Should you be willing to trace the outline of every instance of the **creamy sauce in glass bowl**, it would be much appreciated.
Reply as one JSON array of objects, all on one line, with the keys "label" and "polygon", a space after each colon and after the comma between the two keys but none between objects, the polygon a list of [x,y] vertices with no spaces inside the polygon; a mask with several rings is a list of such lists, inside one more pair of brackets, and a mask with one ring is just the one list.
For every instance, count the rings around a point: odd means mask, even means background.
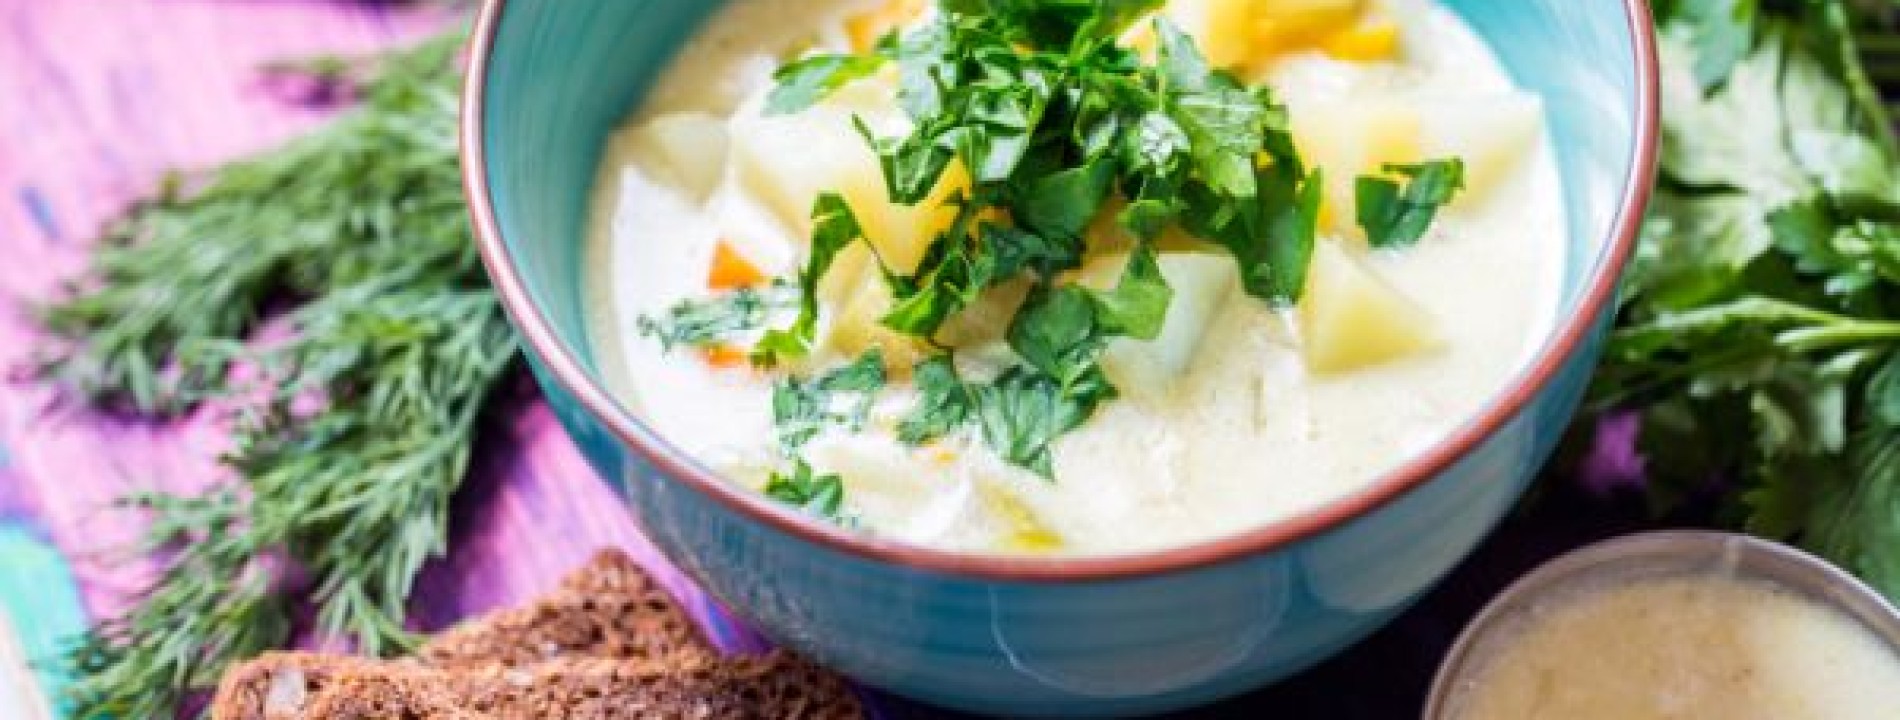
[{"label": "creamy sauce in glass bowl", "polygon": [[1689,720],[1840,720],[1900,718],[1900,654],[1847,615],[1768,582],[1712,574],[1647,580],[1577,593],[1576,597],[1552,599],[1535,613],[1458,693],[1446,720]]},{"label": "creamy sauce in glass bowl", "polygon": [[[1052,480],[1005,462],[969,432],[919,448],[900,443],[893,430],[918,393],[900,378],[877,396],[860,431],[827,430],[805,448],[813,469],[842,477],[847,518],[865,532],[944,549],[989,553],[1103,555],[1164,548],[1224,536],[1310,511],[1358,490],[1450,435],[1518,375],[1555,323],[1565,245],[1560,183],[1536,98],[1516,89],[1486,45],[1452,13],[1429,3],[1395,1],[1370,4],[1396,23],[1403,51],[1389,59],[1361,63],[1328,56],[1366,52],[1366,45],[1287,53],[1243,66],[1250,78],[1267,82],[1291,111],[1294,138],[1309,162],[1329,170],[1328,204],[1350,204],[1353,177],[1382,165],[1456,153],[1470,166],[1470,188],[1412,248],[1374,252],[1355,233],[1350,212],[1332,208],[1313,272],[1343,297],[1359,299],[1367,286],[1392,301],[1371,310],[1276,309],[1237,290],[1231,258],[1216,266],[1192,252],[1163,256],[1163,270],[1178,291],[1166,334],[1148,347],[1120,339],[1103,365],[1123,395],[1053,445]],[[717,252],[734,252],[772,276],[793,277],[807,252],[807,232],[781,209],[798,206],[773,179],[772,153],[823,171],[827,162],[869,162],[842,120],[818,134],[760,115],[774,68],[807,49],[850,47],[858,20],[886,4],[861,0],[734,0],[692,40],[603,157],[585,269],[593,347],[612,392],[663,437],[738,483],[761,489],[778,463],[772,414],[774,375],[664,347],[640,331],[641,320],[708,293],[708,268]],[[1380,326],[1418,336],[1404,355],[1349,368],[1358,334]],[[1167,10],[1211,50],[1219,43],[1216,12],[1231,0],[1176,0]],[[872,80],[846,100],[881,128],[904,124]],[[980,343],[958,351],[958,367],[969,373],[994,372],[1009,349]],[[825,348],[843,301],[826,297],[816,363],[836,366],[853,356]]]},{"label": "creamy sauce in glass bowl", "polygon": [[1900,717],[1900,614],[1871,588],[1815,556],[1770,541],[1735,534],[1701,531],[1668,531],[1616,538],[1565,554],[1524,576],[1498,596],[1464,631],[1439,670],[1424,716],[1425,720],[1702,720],[1853,720]]}]

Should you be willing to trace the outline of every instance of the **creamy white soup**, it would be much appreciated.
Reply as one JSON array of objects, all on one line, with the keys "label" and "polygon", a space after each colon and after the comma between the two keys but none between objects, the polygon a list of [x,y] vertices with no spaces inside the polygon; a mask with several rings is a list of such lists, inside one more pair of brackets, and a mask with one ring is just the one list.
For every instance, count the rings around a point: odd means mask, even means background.
[{"label": "creamy white soup", "polygon": [[[1284,106],[1303,177],[1288,155],[1237,156],[1263,179],[1286,177],[1313,228],[1307,254],[1298,222],[1227,241],[1194,232],[1222,212],[1189,212],[1146,232],[1120,222],[1131,190],[1113,189],[1081,236],[1080,254],[996,281],[921,337],[892,327],[952,270],[931,242],[955,231],[959,197],[977,197],[961,154],[919,205],[895,203],[864,134],[896,139],[921,127],[898,101],[904,75],[886,63],[796,112],[773,112],[774,72],[787,62],[823,54],[876,53],[879,39],[926,31],[945,17],[935,4],[902,0],[733,0],[693,39],[604,154],[586,273],[594,348],[616,395],[664,438],[729,478],[867,533],[938,548],[985,553],[1101,555],[1162,548],[1227,535],[1312,510],[1356,491],[1447,437],[1519,374],[1554,323],[1565,247],[1560,189],[1538,98],[1515,87],[1485,43],[1454,14],[1429,2],[1349,0],[1173,0],[1160,12],[1207,60]],[[850,206],[865,238],[841,252],[809,294],[798,284],[829,221],[812,219],[818,196],[833,191]],[[1084,363],[1029,358],[1069,327],[1049,318],[1092,311],[1105,335]],[[1054,192],[1039,184],[1004,210],[971,211],[969,227],[1030,227],[1028,207]],[[1112,313],[1156,299],[1154,293],[1117,293],[1137,276],[1168,285],[1159,329]],[[1142,63],[1167,55],[1158,22],[1141,18],[1116,37]],[[772,356],[769,332],[784,340],[808,294],[816,309],[807,351]],[[1462,188],[1435,207],[1424,184],[1456,159]],[[1402,215],[1435,209],[1415,241],[1390,241]],[[1360,177],[1393,192],[1368,226]],[[1235,248],[1266,248],[1245,278]],[[970,244],[993,253],[1020,234]],[[1191,135],[1180,157],[1205,160]],[[1081,412],[1067,393],[1090,393]],[[1197,168],[1192,181],[1221,186]]]}]

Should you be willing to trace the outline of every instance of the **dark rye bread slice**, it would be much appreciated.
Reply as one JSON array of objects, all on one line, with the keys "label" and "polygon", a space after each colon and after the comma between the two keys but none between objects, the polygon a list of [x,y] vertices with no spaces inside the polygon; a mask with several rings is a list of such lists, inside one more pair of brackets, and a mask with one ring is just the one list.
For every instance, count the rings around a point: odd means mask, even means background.
[{"label": "dark rye bread slice", "polygon": [[783,651],[757,657],[715,658],[708,656],[669,664],[608,658],[570,657],[528,666],[450,670],[317,654],[273,653],[246,664],[225,678],[211,715],[220,720],[614,720],[641,718],[779,718],[809,720],[846,720],[864,717],[857,696],[835,675]]},{"label": "dark rye bread slice", "polygon": [[462,624],[426,643],[416,658],[387,662],[340,656],[293,653],[271,653],[227,672],[212,707],[213,720],[340,720],[345,718],[471,720],[527,718],[714,717],[860,718],[863,712],[853,692],[834,676],[791,655],[721,659],[671,597],[625,554],[606,550],[564,581],[555,592],[526,608],[503,611]]},{"label": "dark rye bread slice", "polygon": [[520,667],[565,656],[593,656],[657,662],[675,658],[717,654],[677,602],[626,554],[612,550],[597,553],[589,563],[565,579],[556,591],[527,607],[496,612],[446,630],[422,646],[414,657],[426,665],[449,669],[491,666]]},{"label": "dark rye bread slice", "polygon": [[522,668],[493,667],[458,672],[415,668],[393,673],[353,674],[338,679],[324,692],[311,697],[301,717],[328,720],[463,720],[467,718],[579,720],[615,720],[643,718],[779,718],[805,720],[848,720],[864,716],[856,696],[836,676],[783,652],[760,657],[700,660],[670,665],[600,658],[574,658]]},{"label": "dark rye bread slice", "polygon": [[[316,699],[349,687],[360,678],[396,672],[402,667],[396,664],[346,656],[305,653],[268,653],[229,670],[222,680],[209,712],[214,720],[313,720],[324,717],[309,713]],[[379,720],[394,720],[412,716],[407,709],[419,703],[422,698],[410,697],[419,689],[406,686],[392,686],[375,695],[354,695],[348,699],[349,717],[375,718]],[[438,713],[432,716],[441,720],[486,720],[486,716],[457,710],[452,713]]]}]

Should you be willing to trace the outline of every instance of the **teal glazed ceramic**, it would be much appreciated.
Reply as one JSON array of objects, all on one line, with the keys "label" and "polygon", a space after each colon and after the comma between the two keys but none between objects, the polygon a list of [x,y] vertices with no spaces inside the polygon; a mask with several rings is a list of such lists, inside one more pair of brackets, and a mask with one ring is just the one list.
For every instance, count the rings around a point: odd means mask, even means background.
[{"label": "teal glazed ceramic", "polygon": [[653,540],[715,595],[769,636],[871,685],[944,706],[1016,716],[1105,716],[1166,711],[1241,693],[1303,669],[1364,637],[1407,607],[1467,554],[1510,507],[1553,447],[1578,404],[1613,312],[1617,280],[1634,244],[1653,171],[1656,135],[1656,59],[1644,0],[1446,0],[1495,47],[1520,83],[1546,100],[1567,196],[1569,256],[1562,321],[1532,366],[1468,425],[1410,464],[1328,507],[1234,537],[1143,555],[1090,559],[1014,559],[946,553],[865,538],[804,517],[731,486],[654,434],[601,389],[584,327],[579,253],[603,139],[633,109],[685,39],[720,4],[703,0],[489,0],[476,30],[463,127],[468,187],[482,252],[554,408],[598,471],[619,488]]}]

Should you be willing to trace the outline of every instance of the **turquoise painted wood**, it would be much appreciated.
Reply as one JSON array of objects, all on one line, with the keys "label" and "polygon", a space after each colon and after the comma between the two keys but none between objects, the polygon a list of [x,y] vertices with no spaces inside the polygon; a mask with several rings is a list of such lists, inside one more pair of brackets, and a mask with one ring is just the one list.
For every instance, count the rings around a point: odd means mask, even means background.
[{"label": "turquoise painted wood", "polygon": [[[540,373],[556,413],[596,467],[620,488],[653,540],[688,573],[767,634],[873,685],[941,705],[1018,716],[1097,716],[1155,712],[1207,702],[1271,682],[1326,658],[1378,628],[1414,601],[1471,550],[1509,508],[1546,457],[1575,410],[1609,319],[1606,315],[1527,408],[1437,478],[1396,501],[1288,548],[1194,570],[1106,582],[1067,584],[1001,582],[892,565],[814,545],[753,522],[645,465],[547,373]],[[483,112],[492,206],[509,250],[525,277],[534,303],[547,314],[568,351],[590,363],[577,274],[582,223],[603,139],[640,98],[670,55],[715,4],[694,0],[509,0],[498,24]],[[1543,95],[1548,105],[1570,208],[1566,310],[1576,310],[1588,279],[1607,259],[1603,251],[1619,212],[1623,190],[1651,173],[1637,157],[1638,79],[1631,20],[1621,2],[1562,0],[1452,0],[1448,3],[1492,42],[1522,85]]]},{"label": "turquoise painted wood", "polygon": [[38,698],[8,697],[11,678],[5,677],[13,668],[0,668],[0,710],[15,708],[29,717],[39,717],[22,706],[30,702],[54,702],[62,696],[68,679],[59,668],[59,657],[86,627],[85,612],[72,571],[57,549],[19,523],[0,522],[0,616],[17,636],[18,646],[37,679],[39,690]]}]

